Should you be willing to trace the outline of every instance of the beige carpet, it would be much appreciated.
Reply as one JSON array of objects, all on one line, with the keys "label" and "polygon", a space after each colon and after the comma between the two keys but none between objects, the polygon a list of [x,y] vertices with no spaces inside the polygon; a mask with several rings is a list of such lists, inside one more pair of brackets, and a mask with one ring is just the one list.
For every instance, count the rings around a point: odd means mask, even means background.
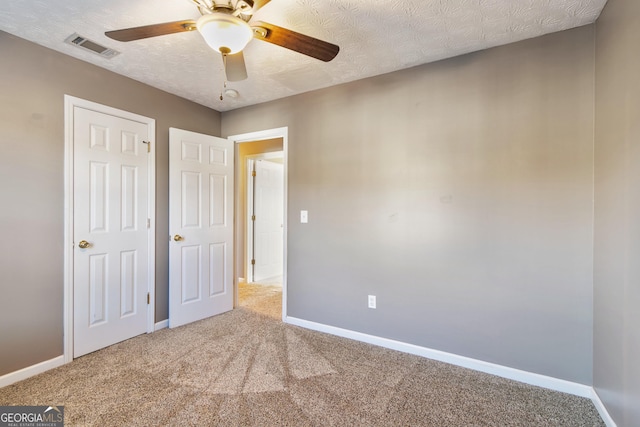
[{"label": "beige carpet", "polygon": [[590,400],[530,386],[434,361],[283,324],[281,320],[281,292],[278,286],[242,285],[242,306],[231,312],[182,327],[141,336],[80,358],[69,364],[0,390],[0,405],[65,405],[66,426],[600,426],[604,425]]}]

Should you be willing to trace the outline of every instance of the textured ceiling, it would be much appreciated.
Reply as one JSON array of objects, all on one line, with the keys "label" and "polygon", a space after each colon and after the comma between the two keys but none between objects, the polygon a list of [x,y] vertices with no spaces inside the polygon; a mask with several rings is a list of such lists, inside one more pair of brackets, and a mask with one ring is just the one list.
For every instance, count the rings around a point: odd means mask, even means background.
[{"label": "textured ceiling", "polygon": [[[252,40],[244,52],[249,76],[248,80],[227,84],[240,92],[239,98],[219,100],[224,83],[222,58],[208,47],[197,32],[182,33],[125,43],[115,41],[104,36],[104,31],[184,19],[197,19],[199,12],[190,0],[3,0],[0,4],[0,29],[15,35],[220,111],[225,111],[405,68],[571,28],[595,22],[607,0],[273,0],[261,9],[253,19],[271,23],[339,45],[342,50],[332,62],[325,63],[259,40]],[[122,53],[109,60],[63,42],[71,33],[76,33]]]}]

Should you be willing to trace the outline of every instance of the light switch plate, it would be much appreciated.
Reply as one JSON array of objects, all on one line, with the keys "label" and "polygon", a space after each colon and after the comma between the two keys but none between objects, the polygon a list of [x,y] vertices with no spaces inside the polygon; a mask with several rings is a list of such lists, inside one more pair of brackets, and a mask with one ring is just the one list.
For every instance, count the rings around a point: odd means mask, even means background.
[{"label": "light switch plate", "polygon": [[368,308],[370,308],[375,309],[377,304],[376,303],[376,296],[374,295],[368,295]]},{"label": "light switch plate", "polygon": [[306,210],[301,210],[300,213],[300,222],[303,223],[308,223],[308,211]]}]

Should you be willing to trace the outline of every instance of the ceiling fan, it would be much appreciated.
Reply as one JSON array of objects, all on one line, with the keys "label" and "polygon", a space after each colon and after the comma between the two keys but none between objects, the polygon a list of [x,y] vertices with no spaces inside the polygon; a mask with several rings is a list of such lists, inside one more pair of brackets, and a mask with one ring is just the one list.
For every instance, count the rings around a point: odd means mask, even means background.
[{"label": "ceiling fan", "polygon": [[242,51],[253,38],[265,41],[326,62],[331,61],[339,52],[339,46],[288,29],[264,22],[251,22],[252,17],[257,11],[270,2],[270,0],[229,0],[225,1],[205,0],[189,0],[196,5],[202,16],[196,20],[184,20],[143,26],[105,32],[106,36],[118,41],[125,42],[163,35],[192,31],[197,29],[211,48],[222,55],[227,81],[239,81],[247,78],[247,72]]}]

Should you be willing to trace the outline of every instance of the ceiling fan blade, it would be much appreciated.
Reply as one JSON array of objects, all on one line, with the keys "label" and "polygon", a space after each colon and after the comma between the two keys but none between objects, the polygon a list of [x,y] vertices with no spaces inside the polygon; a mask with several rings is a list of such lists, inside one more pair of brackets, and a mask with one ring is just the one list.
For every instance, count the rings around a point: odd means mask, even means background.
[{"label": "ceiling fan blade", "polygon": [[284,28],[271,24],[263,22],[251,23],[254,32],[254,38],[266,41],[326,62],[331,61],[339,53],[339,46]]},{"label": "ceiling fan blade", "polygon": [[226,77],[228,81],[239,81],[244,80],[248,77],[245,63],[242,51],[235,54],[223,54],[223,59],[225,70]]},{"label": "ceiling fan blade", "polygon": [[125,42],[137,40],[152,37],[189,31],[196,30],[196,21],[192,20],[181,20],[183,21],[178,21],[149,25],[105,32],[106,36],[118,41]]}]

